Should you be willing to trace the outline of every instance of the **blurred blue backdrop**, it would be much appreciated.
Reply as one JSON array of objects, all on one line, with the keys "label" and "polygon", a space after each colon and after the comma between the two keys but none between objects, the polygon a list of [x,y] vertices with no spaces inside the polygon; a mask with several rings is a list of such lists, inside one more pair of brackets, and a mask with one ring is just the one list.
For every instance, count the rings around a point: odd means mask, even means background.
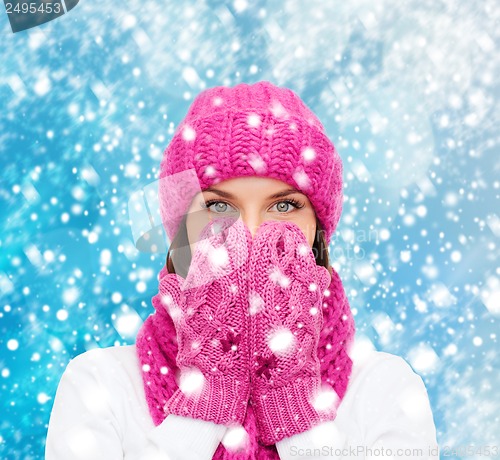
[{"label": "blurred blue backdrop", "polygon": [[350,2],[298,1],[276,2],[237,0],[229,3],[213,1],[153,2],[126,0],[118,4],[86,0],[54,21],[13,35],[3,6],[0,10],[0,216],[0,457],[7,459],[42,459],[46,430],[57,385],[69,359],[91,348],[132,344],[143,320],[152,312],[151,299],[157,288],[157,275],[167,255],[138,252],[129,222],[128,203],[134,193],[155,181],[163,151],[196,94],[207,87],[268,80],[296,91],[321,119],[344,162],[345,198],[342,218],[329,250],[345,285],[362,343],[404,357],[427,384],[441,447],[500,445],[500,379],[498,349],[500,302],[499,238],[500,234],[499,86],[500,64],[498,50],[500,10],[496,2],[360,0]]}]

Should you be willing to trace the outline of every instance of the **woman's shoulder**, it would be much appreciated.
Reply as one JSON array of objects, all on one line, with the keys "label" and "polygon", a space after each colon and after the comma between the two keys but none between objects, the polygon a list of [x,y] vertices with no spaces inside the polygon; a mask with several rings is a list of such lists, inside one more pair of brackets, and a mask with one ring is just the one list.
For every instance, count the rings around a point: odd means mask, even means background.
[{"label": "woman's shoulder", "polygon": [[361,339],[354,342],[349,352],[353,364],[348,386],[343,402],[344,410],[349,409],[348,413],[355,414],[357,419],[369,420],[369,415],[376,419],[383,413],[389,416],[389,408],[396,410],[408,409],[410,414],[416,401],[427,417],[430,413],[427,389],[421,376],[417,374],[406,360],[401,356],[386,352],[376,350],[369,339]]},{"label": "woman's shoulder", "polygon": [[370,341],[361,339],[354,341],[349,353],[353,363],[351,377],[350,381],[352,385],[359,383],[378,383],[389,380],[401,383],[416,381],[422,382],[421,378],[403,357],[390,353],[376,350],[373,346]]},{"label": "woman's shoulder", "polygon": [[80,365],[87,363],[99,363],[105,361],[107,362],[112,361],[119,361],[128,360],[135,355],[135,345],[123,345],[119,346],[99,347],[92,348],[84,352],[77,355],[71,359],[70,363],[77,363]]},{"label": "woman's shoulder", "polygon": [[[128,345],[105,347],[102,348],[98,347],[90,349],[72,358],[68,364],[66,369],[66,373],[76,373],[83,372],[92,373],[100,377],[113,375],[113,374],[126,372],[130,374],[138,374],[138,360],[136,354],[136,346],[135,345]],[[107,372],[102,372],[104,370]]]}]

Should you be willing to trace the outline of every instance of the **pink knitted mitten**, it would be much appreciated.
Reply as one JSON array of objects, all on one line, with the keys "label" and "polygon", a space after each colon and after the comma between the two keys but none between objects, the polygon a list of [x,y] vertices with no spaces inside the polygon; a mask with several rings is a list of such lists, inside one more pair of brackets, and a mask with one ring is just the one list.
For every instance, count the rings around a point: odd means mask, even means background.
[{"label": "pink knitted mitten", "polygon": [[186,279],[174,274],[164,276],[159,288],[176,329],[178,344],[177,365],[181,371],[179,387],[165,405],[165,413],[191,417],[226,425],[244,422],[249,396],[249,368],[247,275],[250,247],[252,238],[248,229],[241,220],[226,225],[224,230],[214,234],[214,227],[223,224],[223,219],[218,219],[205,227],[196,246]]},{"label": "pink knitted mitten", "polygon": [[329,286],[331,278],[327,268],[317,265],[312,251],[303,233],[297,225],[291,222],[267,221],[260,226],[253,240],[250,256],[249,289],[250,315],[250,351],[252,355],[251,384],[251,403],[255,412],[259,440],[266,445],[274,444],[282,439],[305,431],[323,421],[335,419],[336,414],[335,404],[319,405],[323,391],[317,349],[323,321],[322,304],[324,290]]}]

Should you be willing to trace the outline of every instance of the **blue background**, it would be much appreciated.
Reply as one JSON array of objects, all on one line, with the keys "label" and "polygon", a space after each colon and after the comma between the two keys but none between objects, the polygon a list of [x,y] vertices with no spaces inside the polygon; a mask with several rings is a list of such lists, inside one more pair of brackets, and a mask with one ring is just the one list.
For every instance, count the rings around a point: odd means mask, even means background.
[{"label": "blue background", "polygon": [[500,186],[498,86],[499,9],[495,2],[435,1],[326,2],[317,0],[274,2],[237,0],[232,3],[210,1],[156,2],[129,1],[104,3],[86,0],[64,16],[35,28],[12,34],[3,6],[0,10],[0,230],[0,458],[43,459],[45,436],[57,384],[69,360],[87,349],[134,343],[139,324],[153,311],[151,301],[165,255],[137,251],[127,208],[132,194],[155,181],[162,153],[196,94],[207,87],[268,80],[296,91],[320,118],[344,161],[345,208],[330,250],[354,311],[360,344],[403,356],[426,383],[441,447],[500,445],[500,379],[498,349],[500,302],[499,236],[500,232],[499,190]]}]

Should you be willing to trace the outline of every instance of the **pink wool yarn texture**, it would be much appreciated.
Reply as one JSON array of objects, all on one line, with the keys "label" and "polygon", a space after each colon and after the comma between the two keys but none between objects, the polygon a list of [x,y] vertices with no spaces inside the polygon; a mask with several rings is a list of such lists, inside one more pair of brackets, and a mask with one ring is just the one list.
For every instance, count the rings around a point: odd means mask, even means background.
[{"label": "pink wool yarn texture", "polygon": [[[158,426],[169,413],[199,418],[233,426],[232,421],[242,425],[248,435],[245,445],[236,451],[219,444],[213,459],[279,459],[274,442],[306,430],[324,420],[334,419],[338,403],[323,416],[314,409],[311,403],[311,392],[322,384],[334,389],[341,401],[346,391],[352,366],[348,353],[354,337],[354,322],[340,278],[333,269],[331,280],[326,268],[315,265],[314,261],[300,255],[307,243],[301,231],[294,223],[268,221],[262,224],[254,241],[248,263],[240,265],[236,271],[249,274],[245,287],[240,284],[235,298],[245,303],[236,313],[230,313],[229,324],[218,324],[213,314],[216,309],[225,312],[234,299],[217,289],[222,286],[229,287],[224,277],[206,284],[192,282],[193,276],[206,276],[195,269],[193,274],[190,269],[185,284],[178,275],[168,273],[165,268],[160,272],[159,293],[152,298],[156,313],[147,318],[137,337],[137,351],[142,370],[146,398],[154,423]],[[242,383],[240,397],[234,395],[234,383],[218,394],[208,391],[193,402],[181,395],[177,381],[179,374],[178,363],[185,364],[185,350],[191,349],[181,337],[181,347],[176,337],[182,336],[182,318],[193,305],[183,304],[189,296],[183,296],[182,291],[200,294],[201,302],[191,313],[197,320],[191,322],[189,336],[202,344],[191,356],[202,356],[197,364],[210,379],[212,368],[222,375],[215,387],[229,375]],[[270,350],[264,331],[276,330],[285,326],[298,342],[292,349],[293,353]],[[251,378],[235,373],[235,364],[245,367],[245,358],[232,352],[246,343],[248,334],[253,335],[248,354],[252,356],[248,364]],[[244,412],[235,417],[234,407],[246,396],[250,378],[253,387],[251,399]],[[246,330],[247,323],[238,312],[246,311],[252,325]],[[317,282],[318,290],[306,293],[312,282]],[[208,299],[211,286],[219,295]],[[207,324],[214,321],[220,334]],[[179,282],[176,289],[171,289],[172,280]],[[195,285],[194,291],[185,288],[186,284]],[[231,340],[239,345],[233,351],[231,345]],[[313,259],[311,249],[304,254]],[[211,355],[202,352],[210,347]],[[281,311],[274,310],[279,301]],[[233,340],[241,334],[244,340]],[[242,325],[237,329],[234,319]],[[235,332],[227,338],[225,332]],[[196,250],[194,259],[200,260]],[[208,367],[202,364],[208,359]],[[239,240],[230,236],[231,241]]]},{"label": "pink wool yarn texture", "polygon": [[306,194],[314,208],[328,243],[336,227],[342,210],[342,162],[333,144],[325,133],[324,127],[316,116],[291,89],[278,87],[266,80],[253,84],[241,83],[233,87],[221,86],[207,89],[199,94],[192,103],[185,118],[178,126],[171,141],[165,151],[160,167],[159,181],[160,215],[168,237],[172,241],[177,232],[182,218],[196,193],[222,181],[235,177],[258,176],[273,178],[284,182]]},{"label": "pink wool yarn texture", "polygon": [[[166,275],[158,288],[163,295],[163,302],[175,324],[178,342],[177,364],[188,378],[204,384],[191,388],[191,392],[186,392],[186,386],[176,391],[164,407],[165,414],[172,414],[205,420],[224,425],[243,422],[250,391],[249,373],[248,336],[249,325],[247,283],[246,275],[249,270],[249,253],[252,237],[248,229],[241,220],[227,220],[223,226],[221,218],[216,222],[210,222],[201,233],[186,279],[176,274]],[[214,226],[223,227],[224,231],[214,232]]]},{"label": "pink wool yarn texture", "polygon": [[[248,285],[249,293],[250,353],[253,359],[251,401],[256,417],[259,439],[266,445],[274,444],[282,439],[308,430],[323,421],[332,420],[336,417],[336,396],[331,386],[321,387],[321,377],[317,348],[323,322],[323,301],[325,291],[332,279],[327,268],[317,265],[314,255],[301,229],[294,222],[280,221],[265,221],[258,229],[251,244]],[[329,396],[331,404],[317,404]],[[336,338],[344,342],[345,338]]]}]

